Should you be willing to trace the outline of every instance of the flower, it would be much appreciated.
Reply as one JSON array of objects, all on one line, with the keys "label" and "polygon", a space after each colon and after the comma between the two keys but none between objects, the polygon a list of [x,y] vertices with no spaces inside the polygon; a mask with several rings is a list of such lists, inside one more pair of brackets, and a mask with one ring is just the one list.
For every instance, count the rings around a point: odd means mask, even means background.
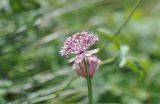
[{"label": "flower", "polygon": [[98,52],[98,49],[90,50],[92,51],[87,51],[87,49],[97,42],[99,40],[98,37],[96,37],[93,33],[89,32],[78,32],[76,33],[72,36],[66,39],[66,41],[64,43],[64,48],[63,46],[60,52],[62,56],[67,56],[71,54],[75,54],[76,52],[77,56],[74,57],[69,60],[70,63],[73,63],[73,69],[75,69],[78,74],[85,78],[87,78],[87,72],[89,76],[89,78],[92,78],[95,74],[95,73],[98,68],[100,61],[97,57],[93,56],[94,54]]},{"label": "flower", "polygon": [[96,57],[90,56],[88,57],[83,57],[78,59],[74,62],[73,69],[75,69],[77,73],[81,76],[85,78],[87,78],[87,74],[86,67],[88,68],[89,78],[92,78],[95,74],[95,73],[98,68],[100,62],[102,62]]},{"label": "flower", "polygon": [[62,56],[64,55],[66,56],[71,54],[72,53],[78,53],[80,54],[84,52],[90,47],[94,44],[99,40],[98,37],[96,37],[93,33],[89,32],[78,32],[76,33],[72,36],[66,39],[65,43],[64,44],[64,48],[63,46],[60,52]]}]

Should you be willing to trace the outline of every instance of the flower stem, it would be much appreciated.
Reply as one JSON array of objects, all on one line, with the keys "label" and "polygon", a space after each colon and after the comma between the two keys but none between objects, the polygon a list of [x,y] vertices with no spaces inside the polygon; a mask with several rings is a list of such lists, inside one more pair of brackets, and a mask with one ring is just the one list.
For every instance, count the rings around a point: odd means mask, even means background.
[{"label": "flower stem", "polygon": [[92,84],[91,79],[89,75],[89,70],[87,66],[88,63],[87,62],[84,57],[83,61],[84,60],[85,67],[87,75],[87,80],[88,90],[89,104],[92,104]]}]

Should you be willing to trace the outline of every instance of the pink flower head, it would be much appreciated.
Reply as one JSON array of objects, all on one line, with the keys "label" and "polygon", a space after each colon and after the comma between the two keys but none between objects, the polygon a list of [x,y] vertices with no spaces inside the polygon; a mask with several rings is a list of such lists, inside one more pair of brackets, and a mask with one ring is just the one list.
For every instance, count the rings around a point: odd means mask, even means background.
[{"label": "pink flower head", "polygon": [[[95,74],[95,73],[98,68],[100,61],[97,57],[93,57],[89,56],[91,57],[87,57],[83,58],[85,57],[77,59],[74,64],[73,67],[79,75],[85,78],[87,78],[87,74],[86,67],[88,68],[89,78],[92,78]],[[86,64],[84,63],[86,62]],[[84,61],[85,59],[85,62]]]},{"label": "pink flower head", "polygon": [[67,56],[73,53],[77,53],[78,55],[75,57],[69,60],[70,63],[74,63],[73,66],[73,67],[79,75],[84,76],[82,77],[87,78],[87,69],[88,71],[89,78],[92,78],[94,76],[100,62],[100,61],[97,57],[93,56],[94,54],[98,52],[98,49],[90,50],[92,51],[85,51],[99,40],[98,37],[96,37],[93,33],[89,32],[78,32],[76,33],[72,36],[66,39],[65,43],[64,44],[64,48],[63,46],[60,52],[62,56],[63,55]]},{"label": "pink flower head", "polygon": [[60,52],[62,56],[64,55],[66,56],[71,54],[72,53],[78,53],[80,54],[84,52],[90,47],[94,44],[99,40],[98,37],[96,37],[93,33],[89,32],[78,32],[76,33],[72,36],[66,39],[65,43],[64,44],[64,48],[63,46]]}]

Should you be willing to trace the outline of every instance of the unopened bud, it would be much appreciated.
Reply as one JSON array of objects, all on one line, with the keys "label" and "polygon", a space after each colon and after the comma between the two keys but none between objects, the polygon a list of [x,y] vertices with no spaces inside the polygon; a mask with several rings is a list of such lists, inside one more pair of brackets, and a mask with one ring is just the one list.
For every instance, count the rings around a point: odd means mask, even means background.
[{"label": "unopened bud", "polygon": [[[79,75],[85,78],[87,78],[87,71],[88,69],[88,74],[90,79],[91,78],[95,75],[96,71],[98,68],[100,61],[97,57],[89,56],[91,57],[80,58],[74,61],[74,63],[73,67]],[[87,68],[87,70],[85,69]]]}]

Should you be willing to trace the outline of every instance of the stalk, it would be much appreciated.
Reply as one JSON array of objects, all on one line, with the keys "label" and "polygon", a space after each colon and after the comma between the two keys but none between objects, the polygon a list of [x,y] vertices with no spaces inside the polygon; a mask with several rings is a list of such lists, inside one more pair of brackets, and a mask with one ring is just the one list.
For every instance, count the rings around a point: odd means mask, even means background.
[{"label": "stalk", "polygon": [[118,30],[114,33],[114,37],[117,37],[119,34],[120,36],[120,34],[123,29],[128,23],[132,17],[136,10],[143,0],[138,0],[140,1],[136,1],[138,2],[136,3],[128,17],[127,17],[125,21]]},{"label": "stalk", "polygon": [[87,66],[88,63],[87,62],[85,59],[85,57],[83,60],[84,62],[87,75],[87,80],[88,92],[89,104],[92,104],[92,82],[90,77],[89,76],[89,70]]}]

